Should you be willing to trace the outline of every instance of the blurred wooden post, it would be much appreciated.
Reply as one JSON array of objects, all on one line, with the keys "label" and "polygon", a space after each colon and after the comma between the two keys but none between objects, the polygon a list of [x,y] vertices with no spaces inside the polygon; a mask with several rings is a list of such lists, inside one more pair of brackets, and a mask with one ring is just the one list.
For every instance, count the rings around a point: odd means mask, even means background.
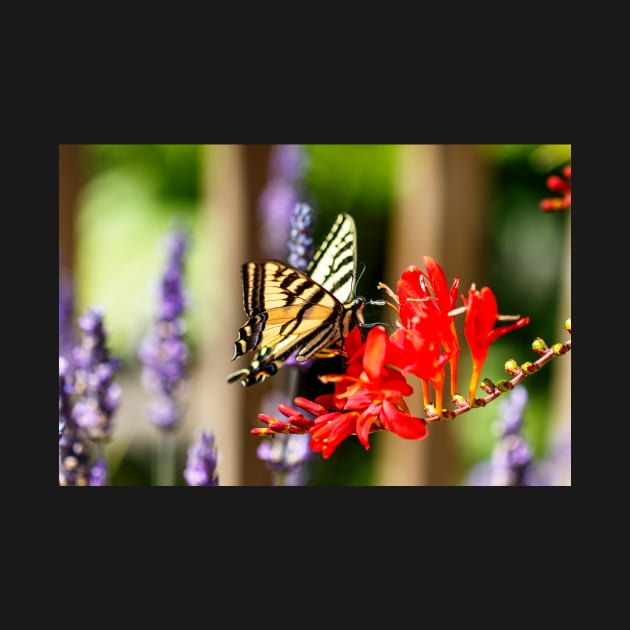
[{"label": "blurred wooden post", "polygon": [[[443,145],[443,181],[444,214],[443,231],[441,235],[443,251],[442,259],[437,259],[444,268],[449,286],[457,275],[460,279],[459,294],[465,294],[473,281],[481,285],[486,284],[488,267],[490,260],[488,244],[492,231],[488,224],[489,182],[489,167],[478,145]],[[429,485],[457,485],[460,480],[460,465],[455,436],[458,427],[447,421],[431,424],[429,438],[431,442],[429,474]],[[461,346],[458,386],[459,392],[467,391],[468,383],[465,378],[468,374],[465,366],[470,366],[470,355],[464,336],[464,317],[460,316],[455,319]],[[469,418],[461,417],[453,422],[468,422]],[[445,404],[451,407],[449,399],[445,395]],[[461,306],[462,302],[459,297],[456,305]]]},{"label": "blurred wooden post", "polygon": [[[550,367],[552,371],[551,398],[551,412],[550,416],[552,425],[549,442],[553,445],[571,446],[571,368],[572,352],[553,361]],[[558,311],[559,321],[556,335],[553,340],[546,340],[548,344],[566,340],[569,336],[564,326],[565,320],[571,317],[571,223],[569,214],[566,225],[561,290]],[[571,466],[570,457],[567,453],[567,461],[560,472],[559,479],[555,480],[556,485],[571,485]]]},{"label": "blurred wooden post", "polygon": [[[238,280],[237,290],[239,297],[240,313],[232,327],[231,334],[236,335],[237,328],[245,322],[245,316],[242,304],[242,292],[240,278],[240,265],[248,260],[260,259],[260,222],[258,209],[260,197],[269,180],[269,162],[272,148],[272,144],[249,144],[243,145],[246,179],[245,191],[247,196],[248,224],[245,232],[247,240],[247,251],[236,269]],[[270,473],[263,462],[257,457],[256,452],[261,439],[250,434],[250,430],[255,426],[262,426],[258,419],[258,415],[262,410],[263,395],[273,387],[273,383],[267,382],[245,389],[238,383],[232,384],[243,403],[243,414],[241,420],[241,429],[244,441],[243,478],[243,485],[271,485]]]},{"label": "blurred wooden post", "polygon": [[58,192],[59,208],[59,244],[61,249],[63,265],[71,274],[74,268],[75,256],[75,217],[78,198],[83,182],[84,175],[81,162],[82,156],[82,150],[81,145],[75,145],[59,144],[59,188]]},{"label": "blurred wooden post", "polygon": [[[485,193],[485,173],[478,149],[473,145],[400,145],[397,178],[397,203],[392,222],[385,281],[395,290],[397,280],[404,269],[411,263],[423,268],[421,256],[430,255],[444,268],[449,286],[455,276],[460,276],[463,287],[477,273],[482,259]],[[406,440],[385,432],[374,437],[378,442],[375,467],[375,485],[453,485],[457,479],[457,459],[448,422],[430,424],[428,437],[420,441]],[[423,416],[423,404],[420,380],[411,378],[415,394],[407,400],[413,412]],[[445,404],[449,404],[450,389],[446,385]]]},{"label": "blurred wooden post", "polygon": [[203,214],[200,237],[209,253],[207,302],[198,306],[205,312],[204,320],[206,325],[202,333],[197,381],[191,386],[196,398],[190,403],[198,408],[190,415],[198,419],[198,425],[214,430],[219,457],[218,464],[219,484],[227,486],[242,484],[243,439],[241,424],[242,407],[238,389],[227,383],[228,363],[233,351],[233,334],[242,318],[242,308],[237,291],[234,286],[240,276],[238,270],[245,256],[245,241],[242,235],[247,233],[248,221],[244,188],[245,183],[242,145],[210,145],[203,148],[202,167],[203,195]]},{"label": "blurred wooden post", "polygon": [[249,434],[259,410],[256,405],[260,394],[255,387],[246,390],[238,383],[227,383],[227,374],[235,369],[231,362],[237,330],[246,321],[243,307],[240,269],[244,262],[257,256],[258,221],[256,211],[259,196],[267,177],[268,145],[209,145],[204,148],[203,167],[204,195],[201,237],[209,252],[208,271],[209,292],[207,302],[198,306],[206,312],[204,318],[207,323],[202,335],[197,381],[192,388],[196,393],[194,417],[200,419],[200,425],[214,429],[219,456],[219,485],[260,485],[267,481],[268,475],[264,466],[255,456],[259,440]]},{"label": "blurred wooden post", "polygon": [[[440,261],[442,252],[440,245],[441,239],[443,215],[440,211],[443,205],[441,178],[441,147],[434,145],[402,145],[399,149],[397,169],[397,191],[398,197],[392,221],[387,252],[385,281],[395,292],[397,280],[404,269],[410,264],[421,266],[421,255],[428,254]],[[384,486],[427,485],[429,476],[428,446],[431,436],[421,441],[406,440],[387,432],[382,432],[373,437],[376,443],[375,484]],[[417,415],[421,415],[423,404],[420,383],[413,382],[414,394],[407,399],[411,410],[418,410]]]}]

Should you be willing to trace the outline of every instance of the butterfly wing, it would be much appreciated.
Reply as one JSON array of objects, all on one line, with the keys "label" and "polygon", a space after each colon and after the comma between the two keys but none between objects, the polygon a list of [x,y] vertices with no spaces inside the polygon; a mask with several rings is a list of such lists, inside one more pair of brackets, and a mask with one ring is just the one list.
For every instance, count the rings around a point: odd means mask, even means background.
[{"label": "butterfly wing", "polygon": [[340,213],[323,242],[313,256],[306,270],[308,276],[335,296],[339,302],[345,305],[353,302],[353,289],[356,278],[357,264],[356,228],[353,218],[348,214]]},{"label": "butterfly wing", "polygon": [[242,267],[244,307],[248,320],[239,330],[233,360],[251,351],[256,351],[250,366],[228,376],[228,383],[240,379],[244,387],[261,382],[276,372],[293,353],[298,362],[306,360],[328,349],[342,339],[351,326],[355,305],[352,296],[353,281],[356,274],[356,232],[353,218],[341,213],[304,273],[280,261],[247,262]]}]

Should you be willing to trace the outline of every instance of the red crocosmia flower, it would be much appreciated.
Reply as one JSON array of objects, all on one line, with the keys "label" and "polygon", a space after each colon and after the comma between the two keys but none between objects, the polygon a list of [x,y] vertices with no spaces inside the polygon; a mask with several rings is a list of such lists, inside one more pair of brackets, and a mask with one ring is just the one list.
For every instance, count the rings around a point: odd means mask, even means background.
[{"label": "red crocosmia flower", "polygon": [[[444,366],[451,359],[453,351],[442,355],[439,337],[435,331],[428,327],[422,333],[417,330],[402,328],[397,329],[389,338],[387,362],[401,369],[404,375],[412,373],[425,382],[431,383],[435,391],[435,406],[438,412],[442,409],[444,376]],[[429,395],[428,390],[424,387],[425,406],[429,401]]]},{"label": "red crocosmia flower", "polygon": [[547,179],[547,186],[552,192],[559,193],[560,197],[542,199],[540,205],[541,209],[546,212],[551,212],[569,209],[571,208],[571,165],[567,165],[562,171],[564,179],[556,175],[550,175]]},{"label": "red crocosmia flower", "polygon": [[511,324],[496,328],[494,326],[499,316],[496,299],[490,287],[484,287],[480,290],[476,290],[473,284],[469,290],[468,300],[462,294],[462,298],[467,308],[464,331],[472,355],[473,369],[469,388],[468,401],[471,405],[481,376],[481,371],[486,359],[489,347],[501,336],[512,330],[525,326],[529,321],[529,317],[521,318]]},{"label": "red crocosmia flower", "polygon": [[[426,274],[412,264],[402,274],[397,286],[401,322],[404,328],[417,330],[423,333],[429,328],[438,335],[439,340],[450,358],[451,376],[451,393],[455,394],[457,387],[458,359],[460,348],[453,315],[449,314],[456,306],[460,278],[455,278],[449,291],[446,276],[440,265],[431,256],[423,256],[422,260],[427,270]],[[429,290],[428,283],[433,293]]]},{"label": "red crocosmia flower", "polygon": [[349,347],[357,341],[348,335],[345,343],[350,355],[347,374],[320,376],[320,380],[335,383],[335,393],[317,397],[316,404],[333,411],[318,416],[315,420],[315,426],[310,430],[312,437],[310,446],[313,451],[320,452],[324,458],[330,457],[340,443],[355,432],[365,448],[369,450],[369,433],[379,430],[389,430],[407,439],[421,439],[427,435],[425,420],[409,415],[409,408],[403,398],[413,393],[413,389],[399,371],[385,364],[389,341],[385,330],[381,325],[371,328],[364,344],[353,353]]},{"label": "red crocosmia flower", "polygon": [[324,459],[329,458],[334,452],[341,442],[350,436],[356,433],[356,426],[357,420],[360,414],[357,412],[331,412],[320,416],[316,420],[316,426],[311,432],[310,448],[315,452],[321,452]]},{"label": "red crocosmia flower", "polygon": [[363,353],[365,349],[360,328],[356,325],[344,339],[344,349],[347,356],[346,373],[355,376],[359,376],[362,370]]},{"label": "red crocosmia flower", "polygon": [[[251,433],[255,435],[270,435],[276,433],[282,434],[295,433],[309,433],[311,428],[314,426],[314,421],[307,418],[299,411],[284,404],[279,404],[277,408],[281,413],[287,417],[288,421],[284,421],[264,413],[258,415],[259,419],[267,425],[267,427],[251,429]],[[327,410],[308,401],[307,407],[299,403],[305,399],[295,398],[296,405],[311,413],[325,413]]]}]

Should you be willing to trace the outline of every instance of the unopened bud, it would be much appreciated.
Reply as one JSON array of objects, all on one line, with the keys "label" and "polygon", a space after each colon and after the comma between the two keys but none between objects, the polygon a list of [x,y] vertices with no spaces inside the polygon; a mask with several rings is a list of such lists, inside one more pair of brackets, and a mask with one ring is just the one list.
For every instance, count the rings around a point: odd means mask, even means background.
[{"label": "unopened bud", "polygon": [[562,343],[557,343],[552,346],[553,351],[556,356],[565,354],[569,351],[566,345]]},{"label": "unopened bud", "polygon": [[515,376],[519,374],[521,370],[520,367],[515,359],[509,359],[504,366],[505,372],[512,376]]},{"label": "unopened bud", "polygon": [[493,382],[489,379],[488,378],[484,378],[481,383],[480,386],[481,389],[488,394],[493,394],[495,390],[495,386]]},{"label": "unopened bud", "polygon": [[548,350],[548,347],[545,341],[540,337],[536,337],[532,343],[532,350],[537,354],[541,356],[545,354]]}]

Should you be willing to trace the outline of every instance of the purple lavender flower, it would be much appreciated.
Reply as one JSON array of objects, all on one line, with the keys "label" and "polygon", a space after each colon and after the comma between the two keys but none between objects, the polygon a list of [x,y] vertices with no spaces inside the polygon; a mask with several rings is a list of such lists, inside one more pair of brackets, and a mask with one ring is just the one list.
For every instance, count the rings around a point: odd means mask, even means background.
[{"label": "purple lavender flower", "polygon": [[80,345],[73,350],[75,364],[74,385],[77,398],[72,409],[72,417],[78,426],[84,429],[91,440],[97,441],[109,438],[112,430],[112,417],[118,406],[121,393],[120,386],[113,382],[113,378],[120,367],[119,358],[111,358],[106,343],[106,332],[103,325],[103,310],[97,306],[89,309],[77,320],[82,336]]},{"label": "purple lavender flower", "polygon": [[[294,208],[290,220],[290,228],[288,245],[289,253],[287,262],[300,271],[305,271],[312,256],[313,252],[313,243],[312,232],[314,215],[313,211],[309,205],[305,203],[297,203]],[[295,360],[295,353],[285,361],[285,366],[296,366],[303,370],[309,369],[313,362],[313,358],[299,363]]]},{"label": "purple lavender flower", "polygon": [[313,212],[310,206],[305,203],[297,203],[291,216],[289,224],[290,228],[288,246],[289,252],[288,263],[300,271],[305,271],[308,264],[313,254],[313,240],[312,236],[313,220]]},{"label": "purple lavender flower", "polygon": [[216,468],[218,456],[213,431],[198,428],[195,439],[188,449],[187,462],[183,475],[188,486],[218,486],[219,482]]},{"label": "purple lavender flower", "polygon": [[500,404],[500,418],[494,427],[499,439],[495,445],[490,460],[479,464],[470,471],[466,485],[515,486],[527,486],[544,485],[534,462],[531,450],[526,440],[521,434],[523,419],[523,412],[528,399],[527,390],[523,385],[517,385]]},{"label": "purple lavender flower", "polygon": [[[266,468],[270,471],[273,485],[299,486],[307,485],[309,459],[313,457],[314,453],[310,448],[311,434],[278,434],[261,441],[257,449],[257,457],[265,463]],[[272,391],[263,398],[262,407],[263,412],[273,416],[278,404],[286,402],[287,397],[292,398],[291,394],[287,395],[286,391]],[[295,371],[290,376],[297,377],[300,368],[293,365],[290,369]]]},{"label": "purple lavender flower", "polygon": [[157,320],[172,320],[181,316],[186,305],[182,276],[185,256],[188,244],[188,234],[182,229],[177,228],[166,238],[167,262],[160,283]]},{"label": "purple lavender flower", "polygon": [[538,463],[538,470],[540,478],[545,482],[541,485],[564,486],[571,486],[571,429],[570,418],[566,418],[564,422],[560,423],[555,429],[553,433],[550,437],[550,444],[549,451],[545,458]]},{"label": "purple lavender flower", "polygon": [[78,427],[72,416],[72,408],[71,397],[73,390],[69,377],[69,365],[67,360],[60,356],[59,361],[59,485],[66,486],[85,486],[90,485],[91,471],[92,467],[91,462],[93,447],[84,430]]},{"label": "purple lavender flower", "polygon": [[538,485],[534,480],[531,474],[533,470],[533,462],[531,450],[525,439],[519,435],[507,435],[496,444],[491,458],[490,485],[497,486],[517,486]]},{"label": "purple lavender flower", "polygon": [[285,258],[287,244],[289,237],[289,219],[296,205],[302,196],[301,189],[301,180],[306,167],[306,156],[302,145],[274,145],[270,157],[269,180],[259,199],[259,210],[261,225],[260,241],[263,252],[266,256],[273,258]]},{"label": "purple lavender flower", "polygon": [[71,414],[71,410],[70,397],[73,390],[72,385],[68,378],[69,368],[67,359],[61,355],[59,358],[59,437],[60,441]]},{"label": "purple lavender flower", "polygon": [[59,485],[66,486],[90,486],[90,481],[92,450],[92,444],[83,431],[73,422],[68,422],[59,441]]},{"label": "purple lavender flower", "polygon": [[523,413],[528,400],[527,390],[523,385],[519,385],[512,390],[500,404],[500,418],[495,426],[495,430],[498,436],[503,437],[510,435],[518,435],[522,429],[523,425]]},{"label": "purple lavender flower", "polygon": [[183,272],[184,258],[188,244],[188,236],[182,229],[175,229],[167,239],[167,260],[165,269],[160,280],[158,296],[157,313],[154,325],[141,342],[138,355],[144,366],[141,377],[143,385],[153,398],[147,409],[148,416],[155,425],[163,429],[171,430],[178,427],[182,412],[180,399],[186,377],[186,362],[188,358],[188,348],[184,340],[185,325],[182,318],[186,305],[183,283]]},{"label": "purple lavender flower", "polygon": [[107,485],[107,481],[108,475],[106,463],[104,458],[100,457],[95,460],[95,461],[90,470],[89,481],[89,486],[103,486]]},{"label": "purple lavender flower", "polygon": [[296,182],[302,177],[306,166],[306,156],[302,145],[281,144],[273,147],[270,159],[270,179],[283,179]]},{"label": "purple lavender flower", "polygon": [[295,486],[305,485],[307,477],[306,465],[313,453],[309,446],[311,435],[307,434],[291,434],[283,435],[279,434],[261,442],[257,449],[257,457],[265,462],[266,466],[272,473],[274,485]]}]

